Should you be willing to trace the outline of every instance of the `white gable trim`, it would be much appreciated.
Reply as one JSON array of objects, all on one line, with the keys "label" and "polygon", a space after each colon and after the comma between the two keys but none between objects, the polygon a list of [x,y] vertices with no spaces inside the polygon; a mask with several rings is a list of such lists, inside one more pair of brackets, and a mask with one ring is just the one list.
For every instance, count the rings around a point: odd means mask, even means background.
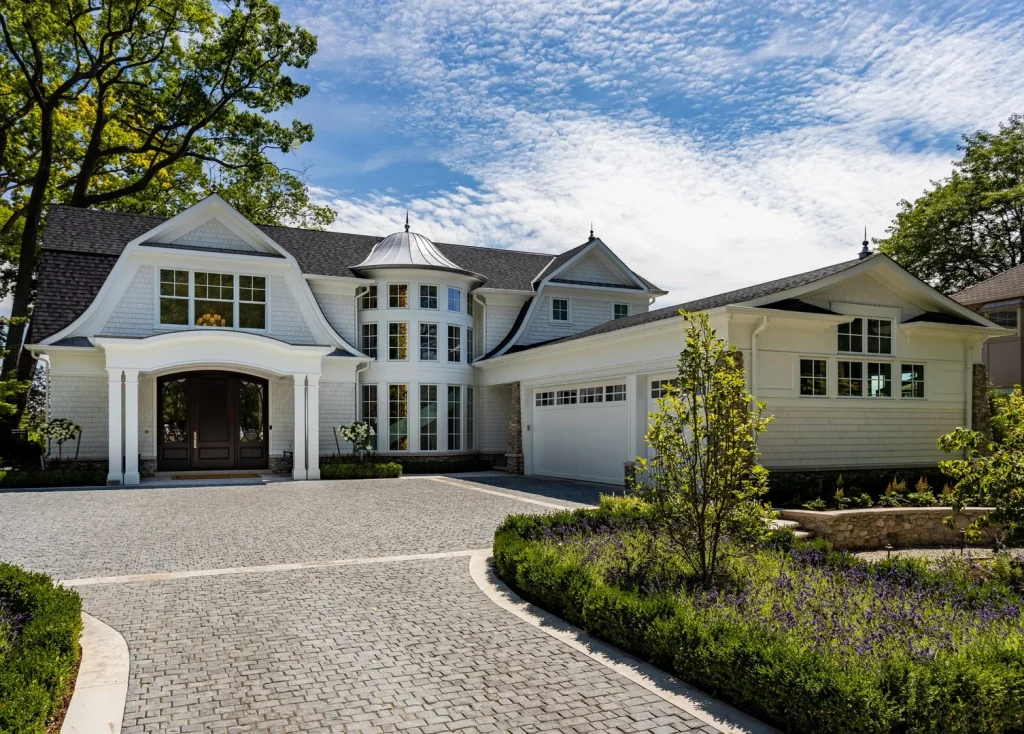
[{"label": "white gable trim", "polygon": [[633,273],[601,239],[596,238],[574,256],[551,272],[546,274],[542,273],[534,282],[539,280],[543,283],[550,282],[550,280],[582,260],[593,251],[605,257],[613,267],[618,268],[625,277],[645,293],[650,292],[650,288]]},{"label": "white gable trim", "polygon": [[[234,209],[218,195],[214,194],[131,241],[126,245],[93,301],[81,315],[65,328],[40,342],[41,346],[49,345],[74,334],[85,325],[107,313],[107,318],[116,305],[114,297],[123,291],[138,268],[138,259],[150,259],[155,252],[165,256],[169,252],[197,259],[227,258],[233,262],[254,257],[238,253],[212,253],[200,250],[177,250],[169,248],[142,248],[147,243],[188,232],[208,220],[216,217],[243,239],[263,243],[267,250],[281,255],[280,259],[258,258],[262,266],[271,266],[281,262],[286,271],[283,275],[296,294],[300,310],[314,334],[328,343],[354,355],[361,355],[360,351],[345,341],[328,322],[298,264],[293,256]],[[140,252],[145,253],[142,258],[137,257]]]}]

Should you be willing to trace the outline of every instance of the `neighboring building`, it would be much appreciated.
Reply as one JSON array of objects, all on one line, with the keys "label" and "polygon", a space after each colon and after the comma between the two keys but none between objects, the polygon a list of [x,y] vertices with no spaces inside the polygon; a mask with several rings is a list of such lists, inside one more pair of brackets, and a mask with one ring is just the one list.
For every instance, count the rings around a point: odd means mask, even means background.
[{"label": "neighboring building", "polygon": [[983,358],[994,386],[1002,392],[1009,392],[1015,386],[1024,383],[1024,341],[1021,337],[1020,326],[1024,313],[1024,265],[1019,265],[953,295],[953,299],[1001,326],[1012,331],[1008,335],[992,339],[985,344]]},{"label": "neighboring building", "polygon": [[[479,454],[507,460],[510,471],[622,483],[623,465],[645,450],[646,415],[669,378],[685,340],[677,306],[650,311],[648,306],[664,292],[631,270],[597,237],[557,256],[500,249],[437,244],[407,229],[385,238],[252,225],[215,194],[169,220],[61,207],[51,209],[44,239],[29,348],[49,361],[49,416],[70,418],[83,427],[80,458],[108,461],[110,483],[137,484],[146,470],[289,469],[295,478],[319,478],[319,458],[350,447],[338,443],[332,428],[361,418],[376,426],[382,454],[445,455]],[[972,373],[986,339],[1007,332],[917,280],[885,256],[864,254],[860,259],[683,305],[707,312],[719,334],[741,349],[751,390],[777,418],[762,442],[764,464],[773,468],[893,467],[935,463],[937,435],[972,421]]]}]

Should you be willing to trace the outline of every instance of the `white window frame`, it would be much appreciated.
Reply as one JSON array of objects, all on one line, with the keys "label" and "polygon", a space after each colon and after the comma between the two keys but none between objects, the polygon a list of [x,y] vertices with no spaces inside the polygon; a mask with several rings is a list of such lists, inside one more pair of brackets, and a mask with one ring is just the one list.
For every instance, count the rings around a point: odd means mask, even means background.
[{"label": "white window frame", "polygon": [[[983,312],[983,316],[991,321],[1004,328],[1013,329],[1019,332],[1021,320],[1019,309],[1016,307],[1011,308],[1008,307],[1004,308],[998,308]],[[1011,326],[1001,323],[992,318],[997,314],[1002,314],[1005,313],[1012,313],[1014,317],[1014,324]]]},{"label": "white window frame", "polygon": [[[438,361],[438,324],[433,322],[419,322],[419,361],[435,363]],[[423,359],[423,339],[429,338],[429,334],[423,334],[423,327],[434,327],[434,332],[433,337],[434,341],[433,352],[433,359]]]},{"label": "white window frame", "polygon": [[555,405],[555,391],[550,390],[548,391],[540,391],[535,393],[535,407],[550,407]]},{"label": "white window frame", "polygon": [[[387,341],[387,361],[392,362],[409,362],[409,322],[405,321],[400,321],[398,322],[388,322]],[[391,358],[391,347],[390,343],[391,327],[393,325],[406,325],[406,358]],[[378,351],[379,349],[379,339],[378,341]]]},{"label": "white window frame", "polygon": [[[388,309],[397,310],[406,310],[410,308],[409,304],[410,298],[409,287],[409,283],[388,283]],[[406,290],[406,306],[391,306],[391,300],[392,296],[391,291],[392,287],[399,288],[404,286]]]},{"label": "white window frame", "polygon": [[627,399],[627,391],[626,384],[622,383],[616,383],[618,384],[606,385],[604,389],[605,391],[604,400],[606,403],[613,402],[625,402]]},{"label": "white window frame", "polygon": [[[418,301],[418,309],[423,310],[435,311],[439,310],[438,297],[438,287],[436,284],[426,283],[420,283],[418,288],[419,292]],[[434,293],[433,297],[434,303],[433,307],[422,305],[424,295],[422,290],[426,288],[434,288]]]},{"label": "white window frame", "polygon": [[[914,400],[914,401],[927,400],[928,392],[928,367],[927,362],[903,362],[899,363],[899,372],[900,380],[899,399]],[[916,396],[912,395],[908,396],[903,394],[903,386],[904,382],[903,377],[903,366],[917,367],[921,367],[921,380],[910,380],[911,385],[916,384],[921,384],[922,396]]]},{"label": "white window frame", "polygon": [[[410,383],[388,383],[385,402],[386,408],[385,414],[387,430],[387,449],[389,453],[406,453],[411,451],[410,423],[409,419]],[[406,426],[406,431],[405,438],[407,447],[404,449],[391,449],[391,417],[390,412],[391,402],[391,387],[405,387],[406,391],[406,414],[405,418]]]},{"label": "white window frame", "polygon": [[[859,359],[849,359],[843,357],[848,353],[841,353],[840,358],[836,362],[836,396],[841,399],[846,400],[852,399],[857,400],[867,397],[867,388],[866,361]],[[861,376],[858,378],[841,378],[839,372],[839,363],[860,364]],[[840,392],[839,387],[839,379],[848,379],[852,381],[859,381],[861,388],[861,393],[854,395],[845,395]]]},{"label": "white window frame", "polygon": [[587,386],[578,389],[578,400],[579,404],[596,404],[604,402],[604,386]]},{"label": "white window frame", "polygon": [[[872,360],[865,360],[864,374],[865,382],[865,399],[874,400],[889,400],[896,399],[897,392],[895,388],[895,381],[894,376],[896,364],[890,360],[882,360],[874,359]],[[871,395],[870,370],[871,365],[889,365],[889,395]]]},{"label": "white window frame", "polygon": [[463,425],[463,431],[464,437],[463,441],[466,451],[476,451],[475,388],[471,385],[466,385],[463,389],[464,418]]},{"label": "white window frame", "polygon": [[[451,286],[447,286],[446,297],[446,305],[448,313],[462,313],[462,289]],[[455,309],[451,308],[452,296],[454,294],[458,302]]]},{"label": "white window frame", "polygon": [[[368,310],[377,310],[378,308],[379,289],[377,284],[371,284],[367,286],[367,291],[361,294],[358,298],[357,306],[359,311]],[[364,302],[368,302],[371,297],[372,292],[373,306],[363,306]]]},{"label": "white window frame", "polygon": [[[831,379],[830,374],[829,361],[827,358],[819,356],[799,356],[797,366],[797,393],[800,398],[815,399],[830,398],[830,383]],[[813,381],[820,380],[824,380],[825,389],[824,394],[815,394],[812,389],[812,394],[803,394],[801,384],[803,379],[805,379],[802,373],[802,361],[812,361],[812,375],[808,378]],[[825,373],[824,377],[818,377],[813,374],[815,362],[821,362],[825,364]]]},{"label": "white window frame", "polygon": [[[550,307],[548,315],[550,323],[562,325],[572,325],[572,299],[567,297],[560,297],[552,296],[550,302]],[[566,319],[555,319],[555,301],[564,301],[566,305]]]},{"label": "white window frame", "polygon": [[[365,383],[360,385],[359,396],[359,410],[360,420],[371,425],[374,430],[374,434],[370,439],[370,445],[375,450],[379,450],[380,424],[380,397],[378,384],[374,383]],[[375,416],[367,416],[364,407],[369,404],[375,405]],[[364,392],[369,388],[373,388],[374,394],[374,400],[369,401],[364,398]],[[371,419],[374,423],[370,424]]]},{"label": "white window frame", "polygon": [[[156,329],[187,329],[193,321],[192,290],[192,275],[190,270],[174,267],[157,267],[156,268]],[[185,283],[187,292],[186,296],[163,296],[161,292],[162,280],[161,275],[162,271],[169,271],[173,273],[185,273],[186,277]],[[185,324],[179,324],[163,323],[161,320],[162,298],[185,301],[186,309]]]},{"label": "white window frame", "polygon": [[578,390],[574,388],[569,389],[556,390],[556,406],[567,405],[574,405],[578,404]]},{"label": "white window frame", "polygon": [[[631,305],[628,303],[612,303],[612,319],[615,320],[622,318],[628,318],[631,314]],[[616,309],[625,307],[625,314],[620,316],[616,314]]]},{"label": "white window frame", "polygon": [[[380,341],[379,326],[377,322],[364,323],[360,325],[360,336],[359,349],[365,354],[372,357],[375,361],[379,361],[380,346],[379,339]],[[372,336],[374,340],[373,353],[372,355],[367,351],[365,343],[368,335],[365,333],[368,327],[373,327],[373,332]]]},{"label": "white window frame", "polygon": [[466,327],[465,332],[465,343],[466,363],[471,364],[475,358],[475,346],[474,342],[475,332],[472,327]]},{"label": "white window frame", "polygon": [[[446,324],[446,351],[448,364],[462,364],[462,344],[463,340],[462,333],[462,327],[456,324]],[[452,343],[452,330],[455,330],[456,345],[454,349],[457,357],[456,359],[451,359],[453,350]]]},{"label": "white window frame", "polygon": [[[244,271],[218,270],[203,268],[182,268],[173,266],[165,267],[157,264],[154,268],[154,331],[185,330],[210,330],[233,331],[248,333],[266,334],[271,332],[271,275]],[[229,275],[233,277],[232,310],[233,326],[201,326],[195,324],[195,304],[196,298],[195,273]],[[188,324],[166,324],[161,322],[160,317],[161,312],[160,275],[162,269],[188,273],[189,294],[188,299]],[[239,327],[240,277],[254,277],[263,278],[265,283],[265,321],[265,328]],[[220,299],[199,299],[217,301]],[[229,301],[219,301],[225,303]]]},{"label": "white window frame", "polygon": [[[851,323],[858,319],[861,319],[861,350],[839,350],[839,340],[840,334],[837,325],[836,336],[836,347],[838,355],[864,355],[883,360],[896,356],[896,346],[897,338],[896,319],[889,316],[880,316],[843,314],[851,319],[847,323]],[[889,337],[878,336],[869,337],[870,325],[871,321],[878,322],[887,322],[889,326]],[[890,350],[886,352],[869,352],[869,342],[872,338],[880,340],[886,337],[889,341]]]},{"label": "white window frame", "polygon": [[[432,383],[421,383],[418,387],[418,428],[419,450],[423,452],[436,452],[440,450],[438,431],[440,415],[438,409],[438,399],[439,385]],[[433,433],[424,433],[423,412],[425,402],[430,405],[431,401],[424,401],[423,394],[424,388],[433,388],[434,426]],[[433,437],[434,448],[425,448],[423,445],[423,439],[424,435]]]},{"label": "white window frame", "polygon": [[[464,398],[462,385],[448,384],[445,389],[446,405],[446,450],[463,452],[463,424]],[[457,398],[456,413],[452,412],[452,389],[457,391]],[[453,437],[458,441],[459,447],[452,447]],[[453,420],[456,430],[452,431]]]}]

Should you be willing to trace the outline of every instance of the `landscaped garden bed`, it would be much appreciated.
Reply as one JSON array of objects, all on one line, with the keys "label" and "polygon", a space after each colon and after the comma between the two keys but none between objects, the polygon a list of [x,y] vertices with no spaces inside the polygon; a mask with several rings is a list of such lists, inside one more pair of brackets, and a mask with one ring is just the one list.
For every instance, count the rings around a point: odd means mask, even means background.
[{"label": "landscaped garden bed", "polygon": [[55,586],[50,578],[43,574],[30,573],[12,565],[0,563],[0,731],[21,734],[43,734],[56,715],[61,713],[71,691],[80,656],[79,637],[82,629],[80,596],[74,591]]},{"label": "landscaped garden bed", "polygon": [[349,462],[331,462],[323,463],[320,468],[322,479],[361,479],[384,478],[399,478],[402,474],[402,466],[395,462],[385,462],[367,461],[363,463]]},{"label": "landscaped garden bed", "polygon": [[1006,732],[1024,729],[1024,635],[1022,631],[1022,571],[1006,558],[985,565],[953,558],[933,568],[922,561],[894,559],[871,564],[830,548],[825,541],[798,542],[788,531],[779,531],[732,558],[713,584],[698,584],[680,555],[670,552],[652,507],[632,498],[603,501],[600,509],[508,518],[495,533],[494,555],[497,574],[523,597],[783,730],[807,732]]},{"label": "landscaped garden bed", "polygon": [[4,472],[0,471],[0,488],[37,488],[83,486],[106,486],[107,476],[105,471],[88,468],[53,468],[45,470],[15,470]]}]

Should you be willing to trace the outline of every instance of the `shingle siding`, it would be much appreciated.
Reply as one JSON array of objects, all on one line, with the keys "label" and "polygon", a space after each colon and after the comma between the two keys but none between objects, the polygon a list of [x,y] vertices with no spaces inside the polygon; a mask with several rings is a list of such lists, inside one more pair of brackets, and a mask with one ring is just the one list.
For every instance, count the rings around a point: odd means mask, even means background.
[{"label": "shingle siding", "polygon": [[525,331],[525,333],[516,343],[526,345],[565,337],[582,332],[612,320],[613,316],[613,304],[623,300],[619,298],[598,299],[570,297],[570,319],[568,323],[551,321],[551,296],[542,296],[539,305]]},{"label": "shingle siding", "polygon": [[512,391],[510,386],[509,385],[477,387],[477,419],[478,448],[483,453],[493,453],[504,454],[507,450],[507,445],[510,403]]},{"label": "shingle siding", "polygon": [[148,336],[156,332],[155,325],[155,282],[154,267],[150,265],[141,265],[122,294],[110,317],[99,333],[104,335],[119,336]]},{"label": "shingle siding", "polygon": [[311,345],[316,343],[294,296],[281,276],[272,276],[271,281],[271,300],[270,335],[288,343],[302,345]]},{"label": "shingle siding", "polygon": [[354,296],[313,290],[314,295],[325,317],[333,328],[351,345],[357,349],[356,313],[355,300]]},{"label": "shingle siding", "polygon": [[590,253],[586,257],[566,270],[554,277],[559,279],[593,283],[601,283],[621,285],[635,285],[619,273],[615,272],[597,257]]},{"label": "shingle siding", "polygon": [[[79,459],[106,460],[108,456],[108,380],[106,375],[70,375],[59,374],[51,376],[50,382],[48,419],[68,418],[82,428]],[[62,453],[64,457],[74,457],[75,442],[65,442]],[[55,456],[57,447],[54,443],[50,449]]]},{"label": "shingle siding", "polygon": [[212,219],[199,226],[172,242],[176,245],[186,247],[220,249],[247,252],[251,252],[256,249],[233,232],[218,220]]},{"label": "shingle siding", "polygon": [[294,383],[291,378],[271,380],[269,385],[270,395],[270,411],[269,422],[271,427],[270,436],[270,456],[279,457],[283,451],[292,451],[294,447]]},{"label": "shingle siding", "polygon": [[487,326],[483,353],[488,353],[498,345],[508,334],[514,324],[521,309],[519,306],[487,305],[486,322]]},{"label": "shingle siding", "polygon": [[[355,382],[327,382],[321,381],[319,389],[320,402],[319,409],[319,451],[321,456],[329,456],[338,453],[338,445],[335,441],[334,429],[339,426],[352,424],[355,420]],[[350,453],[352,444],[339,440],[342,453]]]}]

